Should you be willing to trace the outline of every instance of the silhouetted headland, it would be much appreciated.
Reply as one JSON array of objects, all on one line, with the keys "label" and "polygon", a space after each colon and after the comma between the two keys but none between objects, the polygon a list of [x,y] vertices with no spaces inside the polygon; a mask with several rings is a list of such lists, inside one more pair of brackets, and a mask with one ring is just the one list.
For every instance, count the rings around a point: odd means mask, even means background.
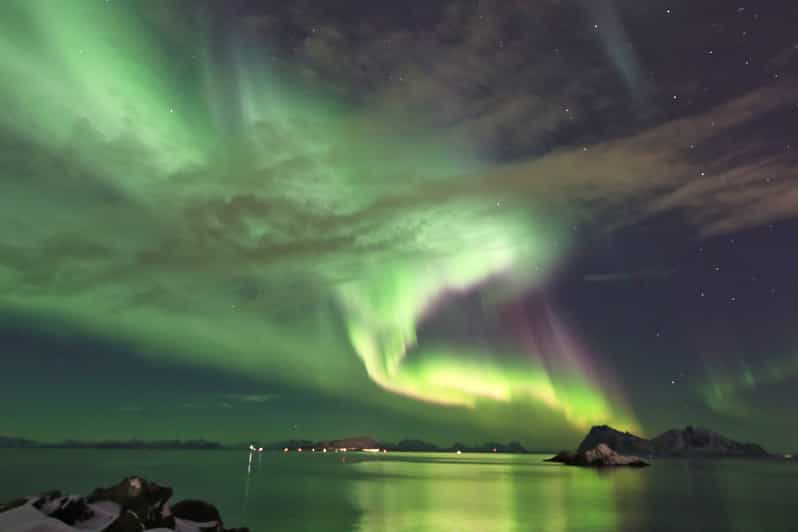
[{"label": "silhouetted headland", "polygon": [[593,426],[574,452],[562,451],[547,461],[583,466],[622,465],[640,466],[649,464],[644,458],[667,457],[711,458],[741,457],[750,458],[763,458],[772,456],[760,445],[753,443],[741,443],[707,429],[689,426],[683,429],[670,429],[651,439],[646,439],[627,432],[619,431],[606,425]]}]

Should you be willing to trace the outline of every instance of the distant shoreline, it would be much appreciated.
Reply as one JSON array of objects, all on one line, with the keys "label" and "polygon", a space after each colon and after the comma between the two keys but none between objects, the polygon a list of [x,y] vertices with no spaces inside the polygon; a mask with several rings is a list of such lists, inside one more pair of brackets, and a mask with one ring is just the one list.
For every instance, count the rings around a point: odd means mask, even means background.
[{"label": "distant shoreline", "polygon": [[68,440],[61,442],[43,442],[21,438],[0,436],[0,449],[97,450],[241,450],[280,452],[327,452],[368,451],[454,453],[459,452],[478,453],[528,454],[548,454],[550,450],[541,450],[530,451],[517,442],[504,443],[490,442],[484,444],[470,445],[457,442],[445,448],[422,440],[411,439],[403,440],[397,443],[379,442],[369,437],[360,437],[325,441],[293,440],[265,443],[248,442],[244,443],[224,443],[207,440],[157,440],[153,441],[135,440],[86,441]]},{"label": "distant shoreline", "polygon": [[[5,446],[0,448],[0,452],[4,450],[44,451],[139,451],[158,452],[179,451],[196,452],[201,451],[222,452],[237,452],[248,451],[247,447],[233,446],[224,446],[204,449],[196,448],[162,447],[93,447],[89,446],[81,447],[51,446],[21,447],[13,447]],[[762,461],[798,462],[794,455],[786,454],[772,454],[765,456],[715,456],[711,455],[699,457],[693,456],[664,456],[656,457],[655,462],[707,460]],[[513,452],[496,452],[481,450],[472,451],[472,450],[458,452],[450,449],[440,449],[433,451],[392,450],[385,452],[392,455],[432,454],[447,455],[508,455],[551,456],[557,453],[553,451],[528,451],[523,453]],[[287,452],[279,449],[264,449],[263,453],[271,455],[296,454],[303,454],[324,455],[323,451],[317,449],[314,453],[311,449],[298,452],[294,449]],[[383,453],[371,453],[361,450],[346,450],[345,454],[355,454],[365,456],[383,456]],[[326,454],[334,455],[344,451],[329,450]]]},{"label": "distant shoreline", "polygon": [[[60,442],[45,442],[13,436],[0,436],[0,449],[83,450],[171,450],[194,451],[234,451],[296,453],[363,452],[370,453],[403,452],[455,454],[461,453],[512,454],[556,454],[557,450],[529,450],[516,441],[507,443],[489,442],[474,445],[457,442],[447,446],[442,446],[419,439],[404,439],[396,443],[382,441],[366,436],[357,436],[334,440],[314,440],[296,439],[268,442],[251,441],[247,442],[225,443],[200,438],[187,440],[141,440],[137,439],[90,441],[68,439]],[[756,444],[740,443],[704,429],[697,429],[689,426],[682,430],[672,429],[649,441],[632,434],[618,431],[605,425],[593,426],[578,448],[580,453],[603,442],[618,453],[651,458],[679,457],[694,458],[766,458],[793,459],[793,454],[771,454]]]}]

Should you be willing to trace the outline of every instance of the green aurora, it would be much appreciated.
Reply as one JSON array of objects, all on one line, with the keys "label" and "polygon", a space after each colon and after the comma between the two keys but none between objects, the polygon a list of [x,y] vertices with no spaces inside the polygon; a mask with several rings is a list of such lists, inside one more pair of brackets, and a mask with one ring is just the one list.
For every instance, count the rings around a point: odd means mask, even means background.
[{"label": "green aurora", "polygon": [[[373,385],[415,400],[471,410],[478,419],[482,403],[536,402],[580,429],[600,420],[635,428],[630,412],[617,412],[608,392],[573,365],[560,375],[550,375],[537,354],[501,357],[476,351],[466,358],[454,348],[430,349],[416,342],[416,326],[436,297],[494,279],[521,288],[541,283],[565,248],[562,232],[550,220],[544,225],[504,198],[447,193],[465,189],[479,174],[480,162],[420,132],[398,134],[386,117],[355,110],[307,89],[287,67],[259,64],[233,45],[226,53],[238,58],[233,67],[218,64],[201,44],[193,56],[162,53],[157,36],[128,4],[12,2],[3,5],[0,68],[17,81],[0,86],[4,110],[1,124],[34,156],[3,164],[15,172],[4,178],[2,242],[18,261],[0,270],[4,303],[14,309],[68,318],[91,330],[138,340],[158,355],[251,375],[276,376],[332,394],[374,395],[391,404],[390,394],[374,392]],[[432,183],[440,198],[421,195],[418,187]],[[417,351],[412,362],[404,360],[409,350]]]},{"label": "green aurora", "polygon": [[[571,226],[582,213],[559,208],[559,188],[549,195],[545,184],[520,182],[527,163],[498,165],[458,138],[423,126],[423,116],[356,102],[335,92],[297,65],[274,54],[245,27],[221,38],[213,32],[211,16],[202,8],[181,24],[158,16],[152,2],[8,0],[0,8],[0,131],[3,145],[0,188],[0,302],[5,312],[57,330],[63,325],[82,334],[131,345],[145,361],[245,377],[268,387],[277,382],[319,397],[365,405],[399,418],[443,425],[433,438],[475,430],[507,439],[550,433],[547,443],[577,434],[596,422],[645,433],[613,371],[579,346],[578,334],[552,311],[544,318],[555,340],[538,342],[532,331],[502,342],[490,335],[482,343],[420,335],[425,323],[445,311],[457,315],[458,301],[479,292],[483,310],[492,320],[519,295],[543,289],[574,250]],[[629,175],[611,173],[621,146],[639,150],[630,160],[628,173],[649,170],[641,153],[686,124],[678,123],[630,142],[618,141],[596,149],[596,169],[620,198],[644,191]],[[714,411],[733,404],[736,392],[754,385],[715,375],[697,392]],[[568,174],[576,164],[560,152],[542,160],[536,173]],[[667,152],[653,159],[687,174],[695,168]],[[773,380],[783,367],[765,367],[755,381]],[[55,429],[30,429],[30,436],[55,437]],[[577,190],[588,190],[579,179],[563,180]],[[202,435],[199,421],[186,432]],[[280,437],[277,427],[263,436]]]}]

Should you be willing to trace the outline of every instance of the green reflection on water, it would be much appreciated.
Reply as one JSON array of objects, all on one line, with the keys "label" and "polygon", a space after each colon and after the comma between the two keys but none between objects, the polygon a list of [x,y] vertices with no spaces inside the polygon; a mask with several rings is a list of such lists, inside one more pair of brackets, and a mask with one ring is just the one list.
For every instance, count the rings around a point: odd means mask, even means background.
[{"label": "green reflection on water", "polygon": [[[363,513],[358,529],[369,532],[422,530],[493,531],[499,532],[543,529],[555,532],[571,530],[619,531],[619,522],[615,506],[614,483],[596,472],[563,467],[558,465],[541,464],[542,457],[503,455],[422,455],[411,458],[399,458],[395,461],[365,461],[354,466],[365,476],[354,484],[352,491],[355,504]],[[624,477],[625,483],[640,483],[642,476],[637,474]],[[640,492],[631,488],[630,493]]]}]

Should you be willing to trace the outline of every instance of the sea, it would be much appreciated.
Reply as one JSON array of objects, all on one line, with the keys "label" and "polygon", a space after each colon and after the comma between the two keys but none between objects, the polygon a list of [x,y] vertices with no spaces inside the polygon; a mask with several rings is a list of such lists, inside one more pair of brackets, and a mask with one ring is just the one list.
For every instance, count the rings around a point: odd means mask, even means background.
[{"label": "sea", "polygon": [[111,486],[126,476],[137,475],[174,488],[173,503],[185,498],[200,498],[218,506],[227,527],[247,526],[254,532],[279,531],[449,532],[564,531],[616,532],[629,531],[714,531],[765,532],[798,531],[798,463],[784,460],[689,460],[663,459],[644,469],[584,469],[543,462],[545,455],[422,453],[359,453],[265,452],[251,455],[247,450],[235,451],[1,449],[0,454],[0,501],[53,489],[85,495],[98,486]]}]

